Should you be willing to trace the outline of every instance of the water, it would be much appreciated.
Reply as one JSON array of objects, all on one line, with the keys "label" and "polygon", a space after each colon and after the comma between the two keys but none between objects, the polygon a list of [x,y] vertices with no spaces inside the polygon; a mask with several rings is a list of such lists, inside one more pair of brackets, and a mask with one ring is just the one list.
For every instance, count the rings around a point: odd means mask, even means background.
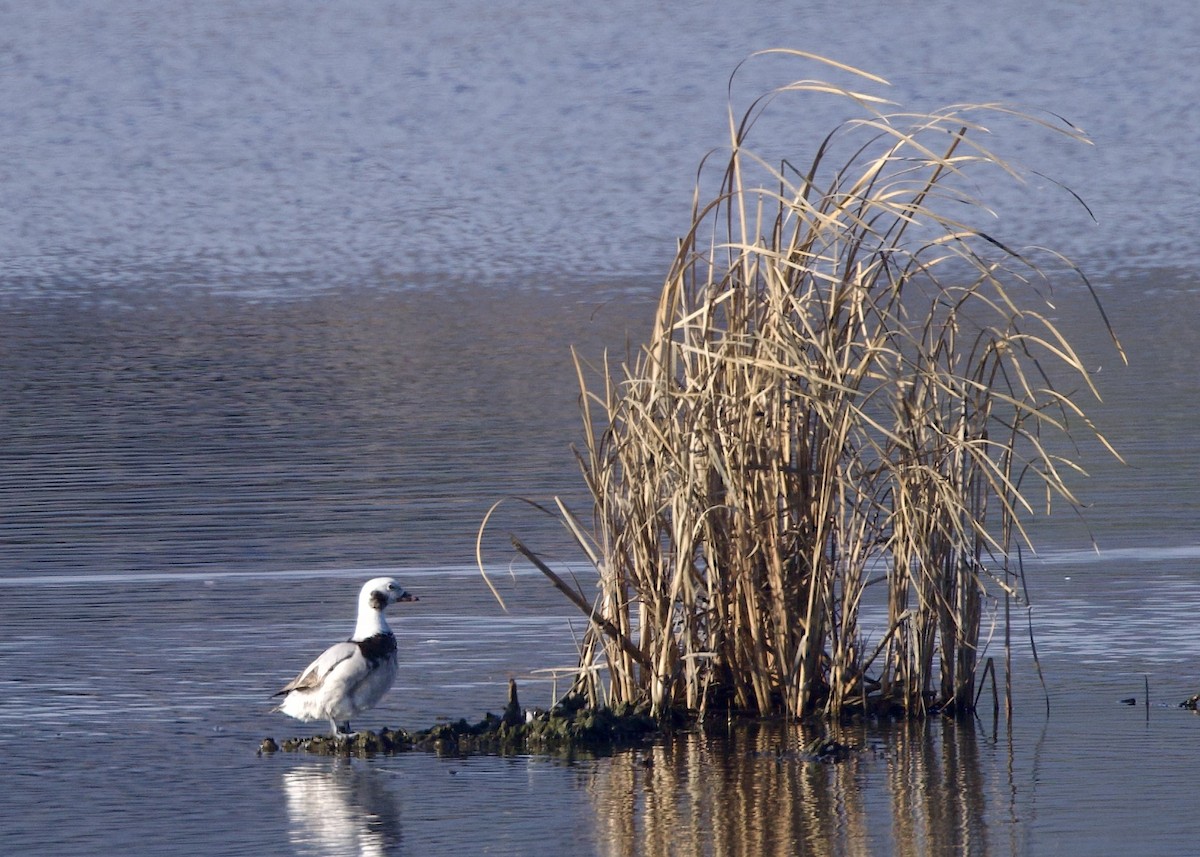
[{"label": "water", "polygon": [[[934,2],[866,5],[829,2],[736,4],[703,0],[683,12],[670,4],[621,0],[580,8],[547,0],[396,5],[376,0],[330,4],[280,2],[190,3],[166,15],[153,1],[5,3],[0,11],[0,180],[4,188],[0,233],[6,292],[90,293],[95,284],[155,282],[181,288],[293,294],[351,283],[536,285],[550,288],[659,275],[686,225],[697,162],[725,142],[727,84],[730,71],[753,50],[798,47],[856,64],[894,82],[888,95],[908,108],[1000,99],[1062,114],[1094,136],[1094,148],[1009,129],[996,145],[1077,191],[1096,212],[1096,224],[1049,185],[1031,196],[980,175],[985,199],[1010,213],[1003,231],[1014,243],[1053,235],[1056,248],[1125,269],[1169,259],[1182,268],[1195,261],[1197,198],[1190,158],[1200,118],[1200,71],[1191,58],[1200,26],[1185,0],[1167,0],[1114,11],[1089,2]],[[787,127],[764,131],[763,146],[822,136],[848,114],[840,100],[813,98],[782,106]],[[748,65],[733,92],[739,112],[766,88],[796,77],[833,76],[817,68],[764,60]],[[793,161],[813,154],[786,146]]]},{"label": "water", "polygon": [[[494,758],[440,759],[425,753],[352,761],[254,753],[262,735],[291,735],[301,728],[267,711],[266,693],[301,667],[315,642],[342,637],[360,573],[212,575],[176,574],[6,581],[1,590],[5,628],[0,736],[6,759],[5,853],[288,853],[303,854],[418,853],[709,854],[1040,853],[1049,842],[1067,853],[1116,853],[1184,849],[1196,832],[1195,716],[1172,706],[1195,688],[1177,667],[1199,655],[1194,635],[1153,633],[1181,622],[1181,608],[1200,596],[1196,580],[1167,580],[1167,592],[1108,616],[1092,601],[1047,596],[1054,608],[1037,622],[1043,663],[1049,677],[1052,714],[1047,718],[1028,663],[1022,663],[1015,695],[1019,713],[1011,736],[985,713],[977,727],[940,723],[848,728],[837,735],[864,751],[843,764],[812,764],[796,751],[807,737],[788,730],[688,736],[602,759]],[[423,600],[393,609],[403,659],[396,689],[365,722],[412,726],[500,707],[507,677],[518,677],[526,705],[544,704],[554,692],[541,669],[570,663],[569,612],[533,574],[496,578],[514,612],[502,615],[470,569],[404,569],[405,584]],[[1109,596],[1166,558],[1151,558],[1092,594]],[[1144,630],[1132,645],[1104,633],[1125,620]],[[1151,708],[1143,708],[1143,674],[1151,676]]]},{"label": "water", "polygon": [[[1196,486],[1196,187],[1188,159],[1197,133],[1197,19],[1181,1],[1114,11],[1089,3],[921,3],[905,7],[688,5],[443,4],[426,9],[365,2],[341,4],[220,4],[0,4],[0,740],[4,854],[694,854],[1120,854],[1183,851],[1200,835],[1195,716],[1174,706],[1200,689],[1194,610],[1200,599],[1200,493]],[[1106,402],[1090,409],[1128,465],[1084,447],[1092,479],[1076,481],[1089,509],[1034,523],[1039,555],[1027,557],[1035,637],[1051,700],[1049,717],[1018,613],[1014,729],[993,722],[986,693],[980,723],[860,727],[841,736],[865,750],[845,765],[811,765],[794,752],[804,737],[788,731],[687,736],[604,759],[440,759],[423,753],[351,762],[254,753],[261,739],[303,730],[270,710],[267,695],[348,628],[356,585],[386,569],[422,599],[395,610],[403,661],[396,689],[363,725],[417,727],[498,709],[514,675],[527,705],[554,698],[554,670],[571,664],[578,618],[537,575],[510,563],[506,533],[515,530],[557,562],[576,559],[559,528],[517,500],[505,503],[481,546],[511,612],[502,612],[473,570],[477,526],[493,502],[508,495],[583,502],[569,444],[580,439],[571,344],[592,360],[645,336],[658,280],[686,216],[697,159],[721,141],[727,74],[749,51],[775,44],[819,50],[890,77],[898,99],[922,105],[1000,97],[1061,112],[1095,136],[1090,149],[1029,132],[1001,138],[1014,154],[1079,191],[1098,217],[1094,224],[1051,187],[982,189],[1001,209],[1000,232],[1047,241],[1083,260],[1131,357],[1128,369],[1117,361],[1083,295],[1062,288],[1057,318],[1093,368]],[[756,93],[781,67],[751,65],[734,96]],[[839,117],[829,102],[795,114],[821,134]]]}]

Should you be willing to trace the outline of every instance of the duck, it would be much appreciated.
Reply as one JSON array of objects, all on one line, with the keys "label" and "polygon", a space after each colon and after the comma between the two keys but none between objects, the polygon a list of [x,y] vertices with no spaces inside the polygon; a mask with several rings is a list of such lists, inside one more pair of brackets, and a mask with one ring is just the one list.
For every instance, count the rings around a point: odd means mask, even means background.
[{"label": "duck", "polygon": [[419,601],[391,577],[379,577],[366,582],[359,592],[357,618],[354,632],[348,640],[332,645],[314,660],[294,679],[272,696],[284,698],[274,710],[305,722],[328,720],[334,739],[352,736],[351,718],[375,706],[393,684],[397,673],[397,643],[383,613],[387,606],[394,603]]}]

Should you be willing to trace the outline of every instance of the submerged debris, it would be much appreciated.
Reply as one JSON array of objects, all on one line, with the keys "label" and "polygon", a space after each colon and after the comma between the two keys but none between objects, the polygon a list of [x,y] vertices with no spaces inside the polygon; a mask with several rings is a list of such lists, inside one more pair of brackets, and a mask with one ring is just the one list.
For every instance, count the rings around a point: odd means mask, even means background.
[{"label": "submerged debris", "polygon": [[[463,719],[413,733],[386,728],[337,737],[326,735],[290,738],[278,743],[272,738],[264,738],[258,750],[259,756],[282,750],[332,756],[374,756],[416,751],[432,752],[442,756],[542,754],[571,757],[607,755],[619,750],[643,746],[650,740],[662,738],[682,729],[721,734],[740,721],[735,717],[726,722],[701,722],[682,715],[668,721],[651,718],[648,705],[621,704],[615,707],[589,707],[582,695],[568,696],[549,711],[521,708],[515,682],[510,681],[507,704],[501,716],[489,712],[476,724]],[[823,729],[793,750],[774,749],[769,752],[778,759],[793,758],[806,762],[839,763],[861,751]],[[747,726],[768,722],[751,717],[741,722]]]},{"label": "submerged debris", "polygon": [[[285,739],[280,746],[283,751],[303,751],[319,755],[364,756],[402,752],[412,748],[412,737],[404,731],[384,728],[377,732],[365,731],[346,736],[319,735],[310,737],[296,737]],[[275,743],[269,738],[264,741],[264,750],[268,742]]]},{"label": "submerged debris", "polygon": [[645,738],[658,732],[660,726],[644,712],[625,707],[615,711],[610,708],[565,710],[560,706],[550,712],[528,712],[522,723],[488,714],[482,722],[471,724],[464,720],[449,724],[442,724],[415,736],[414,746],[443,754],[544,752],[548,753],[585,751],[602,752],[639,743]]},{"label": "submerged debris", "polygon": [[520,709],[514,684],[510,683],[509,702],[502,717],[488,712],[482,721],[472,724],[465,719],[413,733],[385,728],[377,732],[365,731],[349,736],[318,736],[289,738],[278,744],[271,738],[264,739],[258,752],[301,751],[322,755],[348,755],[363,756],[420,750],[436,752],[441,755],[463,755],[475,753],[510,754],[533,752],[575,754],[579,752],[602,753],[637,744],[661,731],[661,724],[649,716],[648,708],[625,705],[611,708],[586,708],[582,699],[567,699],[549,711]]}]

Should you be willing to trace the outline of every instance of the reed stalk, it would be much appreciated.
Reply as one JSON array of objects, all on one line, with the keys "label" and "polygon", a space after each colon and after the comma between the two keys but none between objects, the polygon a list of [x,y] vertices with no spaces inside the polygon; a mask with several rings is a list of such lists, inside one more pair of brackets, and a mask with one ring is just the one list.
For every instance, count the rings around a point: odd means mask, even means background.
[{"label": "reed stalk", "polygon": [[[598,571],[599,596],[580,605],[592,623],[580,675],[608,703],[648,703],[656,713],[683,708],[702,714],[714,705],[755,714],[831,715],[872,706],[965,713],[974,707],[984,614],[1018,589],[1010,561],[1038,496],[1076,503],[1066,479],[1081,467],[1053,451],[1046,437],[1083,430],[1098,437],[1076,398],[1099,395],[1078,355],[1045,312],[1042,291],[1066,272],[1091,289],[1080,271],[1057,255],[1014,250],[973,224],[987,209],[971,194],[970,173],[992,167],[1020,181],[1021,171],[984,146],[989,117],[1036,122],[1069,138],[1086,139],[1075,127],[992,104],[960,105],[925,114],[886,112],[892,105],[873,94],[817,80],[800,80],[759,99],[740,118],[730,109],[730,152],[713,193],[696,192],[691,224],[666,278],[649,341],[621,367],[604,366],[595,385],[578,358],[586,438],[577,455],[594,504],[594,527],[586,528],[560,503],[561,514]],[[778,98],[795,94],[844,98],[859,113],[821,140],[804,168],[769,163],[747,146],[755,122]],[[868,641],[860,623],[867,586],[887,585],[886,626]],[[775,51],[875,85],[882,79],[814,55]],[[607,667],[607,686],[596,689],[596,665]]]}]

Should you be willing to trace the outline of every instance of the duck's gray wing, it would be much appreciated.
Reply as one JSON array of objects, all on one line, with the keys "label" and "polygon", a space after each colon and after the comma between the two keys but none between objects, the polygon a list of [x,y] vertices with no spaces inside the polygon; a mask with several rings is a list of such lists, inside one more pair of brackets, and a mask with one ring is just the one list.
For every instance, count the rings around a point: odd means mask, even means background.
[{"label": "duck's gray wing", "polygon": [[291,682],[273,695],[277,696],[298,690],[308,690],[318,688],[326,677],[337,665],[359,653],[357,644],[350,642],[342,642],[329,647]]}]

